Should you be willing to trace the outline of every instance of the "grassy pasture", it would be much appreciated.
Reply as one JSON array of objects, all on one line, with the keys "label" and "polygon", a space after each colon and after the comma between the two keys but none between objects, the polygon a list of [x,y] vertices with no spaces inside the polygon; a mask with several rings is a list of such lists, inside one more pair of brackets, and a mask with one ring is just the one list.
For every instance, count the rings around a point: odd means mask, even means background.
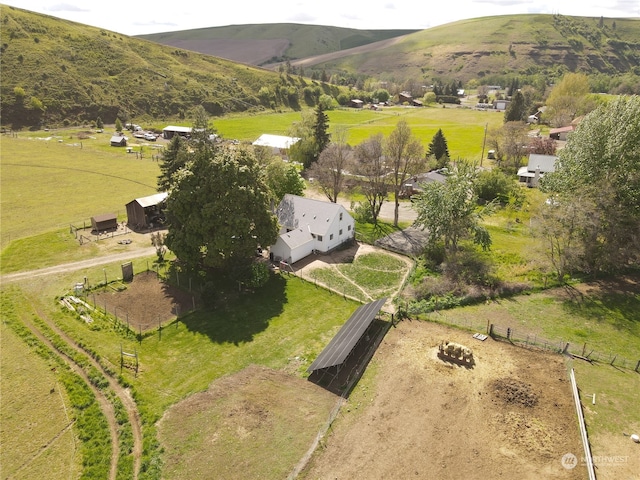
[{"label": "grassy pasture", "polygon": [[[442,129],[447,140],[452,159],[462,158],[480,161],[485,126],[492,127],[503,124],[503,116],[495,112],[478,111],[464,108],[455,108],[427,107],[423,108],[403,107],[386,107],[378,111],[363,109],[337,109],[328,112],[330,133],[341,127],[347,130],[347,142],[354,147],[374,134],[381,133],[386,137],[394,130],[398,121],[402,118],[407,122],[413,133],[422,143],[426,150],[438,128]],[[224,138],[252,142],[264,133],[283,135],[289,135],[292,125],[301,120],[301,112],[263,114],[230,116],[213,120],[214,126]]]},{"label": "grassy pasture", "polygon": [[72,142],[67,141],[69,135],[65,132],[62,144],[54,136],[49,140],[36,140],[37,136],[21,134],[16,138],[1,136],[1,176],[0,180],[2,217],[2,248],[6,246],[10,241],[53,230],[68,229],[69,224],[82,225],[85,221],[89,226],[91,216],[108,212],[117,214],[119,219],[126,219],[126,203],[135,198],[156,193],[156,179],[159,173],[158,164],[149,157],[137,160],[133,154],[126,154],[124,149],[108,146],[110,136],[106,133],[94,139],[82,139],[82,149],[76,136]]},{"label": "grassy pasture", "polygon": [[[0,454],[3,476],[13,478],[74,478],[80,470],[80,457],[77,453],[78,448],[73,430],[68,427],[72,421],[69,401],[63,385],[58,382],[55,363],[49,362],[33,352],[3,321],[0,327],[0,336],[2,340],[0,351],[0,369],[2,373],[2,401],[0,407],[2,426],[0,430],[0,442],[3,447]],[[4,316],[9,313],[4,308],[9,308],[9,303],[3,303]]]}]

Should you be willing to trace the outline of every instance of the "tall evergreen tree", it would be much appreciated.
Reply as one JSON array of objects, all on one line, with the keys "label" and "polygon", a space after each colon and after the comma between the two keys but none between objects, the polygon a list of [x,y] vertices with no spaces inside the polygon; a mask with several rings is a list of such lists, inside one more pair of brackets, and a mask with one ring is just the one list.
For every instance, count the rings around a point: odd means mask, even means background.
[{"label": "tall evergreen tree", "polygon": [[329,120],[322,104],[317,104],[315,111],[315,119],[313,136],[316,144],[316,153],[312,160],[314,163],[329,144],[330,140],[330,135],[328,132],[328,124]]},{"label": "tall evergreen tree", "polygon": [[159,167],[161,172],[158,178],[158,191],[163,192],[169,191],[172,185],[174,176],[179,170],[185,166],[188,156],[185,140],[181,136],[176,134],[172,138],[167,147],[163,150],[162,157]]},{"label": "tall evergreen tree", "polygon": [[517,90],[512,96],[512,98],[507,107],[505,111],[504,118],[504,123],[510,122],[514,122],[525,121],[526,111],[525,100],[524,96],[520,90]]},{"label": "tall evergreen tree", "polygon": [[431,142],[428,147],[427,156],[433,156],[437,162],[440,167],[445,165],[448,163],[450,156],[448,149],[447,141],[441,129],[439,129],[433,137]]}]

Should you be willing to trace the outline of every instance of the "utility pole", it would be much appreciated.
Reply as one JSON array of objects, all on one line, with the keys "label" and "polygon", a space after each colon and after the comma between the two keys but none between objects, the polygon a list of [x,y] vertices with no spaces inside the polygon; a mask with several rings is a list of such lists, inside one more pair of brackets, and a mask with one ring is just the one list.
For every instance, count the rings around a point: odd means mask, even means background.
[{"label": "utility pole", "polygon": [[485,124],[484,135],[483,144],[482,148],[482,152],[480,162],[480,167],[482,167],[482,164],[484,156],[485,146],[486,142],[487,130],[488,123]]}]

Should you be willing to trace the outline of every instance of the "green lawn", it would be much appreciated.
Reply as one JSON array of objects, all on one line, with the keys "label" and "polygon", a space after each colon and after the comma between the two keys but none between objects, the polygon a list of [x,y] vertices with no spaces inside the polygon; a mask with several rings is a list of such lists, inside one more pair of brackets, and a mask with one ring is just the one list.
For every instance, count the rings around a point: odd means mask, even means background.
[{"label": "green lawn", "polygon": [[210,382],[221,376],[236,372],[251,364],[257,364],[276,369],[284,368],[291,362],[298,364],[302,374],[359,304],[345,299],[293,276],[276,275],[265,288],[231,303],[224,309],[196,312],[163,329],[161,338],[155,332],[139,343],[133,338],[123,338],[117,335],[106,325],[87,328],[85,324],[59,312],[56,317],[79,341],[92,347],[114,369],[119,371],[120,345],[127,351],[138,351],[142,371],[136,379],[128,372],[124,373],[153,416],[159,418],[166,409],[178,400],[207,388]]},{"label": "green lawn", "polygon": [[77,454],[73,430],[68,427],[72,421],[66,390],[58,381],[54,363],[50,363],[34,353],[3,321],[0,330],[2,345],[0,352],[0,360],[2,375],[2,400],[0,410],[2,425],[0,432],[0,442],[3,447],[0,454],[3,476],[7,478],[77,478],[81,468]]}]

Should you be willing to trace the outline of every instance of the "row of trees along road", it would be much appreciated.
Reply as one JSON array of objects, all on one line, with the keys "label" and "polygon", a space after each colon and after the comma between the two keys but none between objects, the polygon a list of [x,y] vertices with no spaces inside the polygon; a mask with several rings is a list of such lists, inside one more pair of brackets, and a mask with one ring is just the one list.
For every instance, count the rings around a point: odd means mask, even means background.
[{"label": "row of trees along road", "polygon": [[353,148],[346,143],[346,131],[338,129],[330,140],[315,159],[308,153],[320,150],[309,146],[319,144],[317,138],[326,139],[318,125],[324,125],[322,116],[317,113],[314,127],[308,126],[295,131],[303,138],[292,149],[291,156],[305,165],[307,175],[314,180],[330,201],[336,203],[339,195],[344,189],[345,179],[349,177],[358,184],[366,199],[367,219],[376,224],[383,203],[391,192],[394,203],[394,226],[398,227],[400,202],[406,182],[409,178],[424,172],[428,165],[443,167],[449,163],[448,145],[441,129],[435,134],[426,156],[420,141],[414,136],[405,120],[400,120],[387,139],[381,134],[373,135]]}]

